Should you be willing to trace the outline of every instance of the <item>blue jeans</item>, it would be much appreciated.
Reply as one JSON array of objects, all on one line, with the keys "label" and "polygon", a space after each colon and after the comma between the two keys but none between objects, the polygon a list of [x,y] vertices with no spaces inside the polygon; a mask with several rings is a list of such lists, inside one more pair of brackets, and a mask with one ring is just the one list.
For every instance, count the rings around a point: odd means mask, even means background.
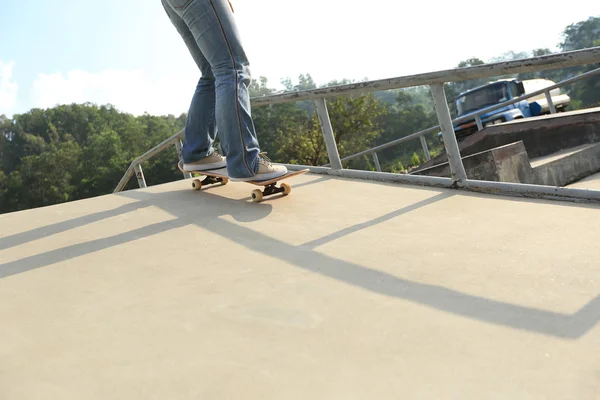
[{"label": "blue jeans", "polygon": [[233,13],[227,0],[161,0],[164,7],[171,21],[183,39],[200,71],[201,76],[195,90],[188,113],[185,129],[182,155],[184,163],[190,163],[211,155],[214,151],[213,144],[218,133],[227,164],[228,175],[233,178],[247,178],[255,175],[259,166],[258,160],[260,149],[252,118],[248,88],[251,78],[248,61],[233,17]]}]

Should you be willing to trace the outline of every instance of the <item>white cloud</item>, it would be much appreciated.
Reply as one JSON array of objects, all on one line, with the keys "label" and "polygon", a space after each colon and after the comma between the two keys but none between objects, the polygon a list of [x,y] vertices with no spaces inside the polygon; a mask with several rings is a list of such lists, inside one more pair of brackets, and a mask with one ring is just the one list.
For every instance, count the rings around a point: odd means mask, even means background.
[{"label": "white cloud", "polygon": [[154,115],[158,115],[171,113],[177,115],[183,112],[187,112],[198,77],[191,74],[180,74],[175,78],[169,77],[165,79],[154,80],[139,70],[104,70],[97,73],[80,70],[72,70],[65,75],[61,73],[39,74],[32,87],[32,107],[38,107],[45,108],[63,104],[91,102],[101,105],[110,103],[122,111],[138,115],[147,112]]},{"label": "white cloud", "polygon": [[8,116],[12,116],[12,111],[16,105],[17,99],[18,85],[12,78],[14,62],[5,63],[0,60],[0,115],[4,114]]}]

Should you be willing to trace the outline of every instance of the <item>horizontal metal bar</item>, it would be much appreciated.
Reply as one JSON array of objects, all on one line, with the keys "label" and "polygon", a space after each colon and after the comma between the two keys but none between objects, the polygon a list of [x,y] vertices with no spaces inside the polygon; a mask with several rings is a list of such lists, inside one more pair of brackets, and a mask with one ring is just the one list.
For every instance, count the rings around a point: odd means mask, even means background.
[{"label": "horizontal metal bar", "polygon": [[578,202],[587,202],[600,203],[600,190],[572,188],[538,185],[491,181],[471,180],[467,179],[466,181],[459,182],[457,186],[461,189],[477,192],[514,196],[555,200]]},{"label": "horizontal metal bar", "polygon": [[598,63],[600,59],[600,46],[586,49],[543,56],[481,65],[464,68],[459,68],[400,77],[385,79],[307,90],[284,93],[251,98],[252,106],[257,106],[289,102],[311,100],[332,96],[397,89],[409,87],[420,86],[494,77],[503,75],[537,71]]},{"label": "horizontal metal bar", "polygon": [[[342,158],[341,161],[347,161],[359,157],[373,153],[373,152],[382,150],[393,146],[399,144],[409,141],[434,132],[439,131],[440,128],[439,125],[432,127],[395,140],[386,143],[352,155]],[[324,165],[329,167],[329,164]]]},{"label": "horizontal metal bar", "polygon": [[349,169],[339,170],[333,170],[329,168],[299,165],[281,164],[286,166],[290,170],[296,170],[308,168],[312,174],[321,174],[347,178],[425,186],[447,188],[487,194],[550,200],[600,204],[600,190],[571,188],[502,182],[474,180],[468,179],[454,183],[451,178],[411,175],[394,173],[365,171]]},{"label": "horizontal metal bar", "polygon": [[278,164],[284,165],[290,170],[310,169],[310,173],[317,174],[322,174],[342,177],[362,179],[387,182],[392,182],[416,185],[451,188],[453,183],[450,178],[418,175],[412,175],[384,172],[368,171],[349,169],[335,170],[330,168],[290,164]]}]

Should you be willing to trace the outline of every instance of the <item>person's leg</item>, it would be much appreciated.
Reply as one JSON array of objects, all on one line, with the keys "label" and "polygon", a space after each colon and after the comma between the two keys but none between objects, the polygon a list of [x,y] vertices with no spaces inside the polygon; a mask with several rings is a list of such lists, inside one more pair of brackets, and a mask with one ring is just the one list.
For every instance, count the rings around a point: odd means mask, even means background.
[{"label": "person's leg", "polygon": [[183,20],[171,7],[166,0],[162,0],[163,6],[172,23],[182,38],[199,69],[202,75],[196,87],[189,109],[184,134],[182,154],[184,170],[192,171],[222,168],[226,166],[225,158],[214,151],[213,144],[216,138],[217,132],[215,117],[215,78],[210,65],[200,50],[191,32]]},{"label": "person's leg", "polygon": [[240,36],[234,21],[232,11],[227,0],[165,0],[184,21],[194,37],[199,49],[209,62],[216,81],[216,118],[219,135],[227,158],[227,171],[232,180],[238,179],[244,180],[249,178],[255,180],[269,179],[286,173],[285,167],[274,166],[259,157],[259,145],[251,115],[248,87],[251,79],[248,60],[241,44]]}]

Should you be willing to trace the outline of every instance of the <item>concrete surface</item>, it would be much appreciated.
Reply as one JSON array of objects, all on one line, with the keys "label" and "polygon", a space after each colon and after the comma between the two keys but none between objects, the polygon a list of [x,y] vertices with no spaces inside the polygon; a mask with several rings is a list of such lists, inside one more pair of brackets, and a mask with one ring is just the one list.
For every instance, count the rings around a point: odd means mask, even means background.
[{"label": "concrete surface", "polygon": [[538,167],[558,160],[572,155],[579,152],[598,146],[599,144],[596,143],[592,144],[587,144],[581,145],[571,148],[563,149],[554,153],[544,156],[532,159],[530,162],[532,167]]},{"label": "concrete surface", "polygon": [[600,190],[600,173],[599,173],[587,177],[583,179],[568,186],[569,187],[580,188]]},{"label": "concrete surface", "polygon": [[559,399],[597,400],[600,392],[600,268],[597,233],[600,226],[599,206],[527,200],[306,175],[295,179],[292,195],[253,205],[248,199],[253,186],[236,183],[195,192],[187,181],[0,216],[0,400],[41,399]]}]

